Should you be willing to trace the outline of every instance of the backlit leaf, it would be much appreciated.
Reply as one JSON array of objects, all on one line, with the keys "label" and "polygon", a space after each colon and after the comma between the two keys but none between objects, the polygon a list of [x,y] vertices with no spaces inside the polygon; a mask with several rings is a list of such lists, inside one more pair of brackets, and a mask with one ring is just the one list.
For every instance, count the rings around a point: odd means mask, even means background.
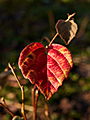
[{"label": "backlit leaf", "polygon": [[70,43],[70,42],[75,36],[78,28],[76,23],[75,23],[73,19],[69,19],[73,16],[75,15],[73,14],[71,15],[69,15],[67,20],[58,20],[58,22],[56,24],[56,30],[59,35],[61,38],[62,39],[63,39],[66,45]]},{"label": "backlit leaf", "polygon": [[72,62],[72,58],[70,53],[68,49],[65,47],[61,45],[57,44],[53,44],[46,48],[40,43],[39,43],[35,42],[37,43],[32,43],[25,47],[22,51],[20,55],[18,65],[19,63],[19,68],[20,68],[23,75],[26,79],[29,79],[32,84],[35,84],[40,91],[45,96],[47,100],[57,91],[59,86],[61,86],[64,79],[68,77],[70,70],[71,69],[73,64]]}]

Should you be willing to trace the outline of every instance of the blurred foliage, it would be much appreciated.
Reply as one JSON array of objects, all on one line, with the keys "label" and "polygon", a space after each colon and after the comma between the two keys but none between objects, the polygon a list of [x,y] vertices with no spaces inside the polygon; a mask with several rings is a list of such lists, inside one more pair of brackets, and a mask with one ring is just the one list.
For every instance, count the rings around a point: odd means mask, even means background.
[{"label": "blurred foliage", "polygon": [[[58,19],[66,19],[67,17],[67,13],[71,13],[75,12],[76,13],[75,18],[75,22],[78,24],[79,28],[76,38],[74,38],[68,47],[72,53],[73,56],[74,66],[72,70],[68,79],[69,80],[65,80],[63,86],[59,88],[58,92],[54,94],[52,98],[48,101],[46,102],[43,97],[44,96],[40,95],[38,106],[39,107],[43,108],[44,104],[48,103],[50,110],[51,116],[51,120],[89,120],[90,118],[90,0],[0,0],[0,71],[0,75],[7,66],[8,62],[14,63],[17,69],[17,73],[20,77],[20,78],[23,82],[23,78],[20,73],[17,66],[18,62],[18,58],[21,50],[28,44],[32,42],[37,42],[35,41],[41,42],[45,45],[46,44],[45,39],[43,42],[42,39],[44,37],[49,37],[51,40],[55,33],[55,23],[56,23]],[[11,84],[16,85],[14,78],[9,76],[7,76],[2,79],[0,79],[0,97],[4,97],[8,100],[20,102],[21,104],[21,93],[19,88],[11,85],[10,86],[10,82],[14,82]],[[32,85],[26,79],[25,90],[25,104],[31,105],[31,91]],[[10,115],[6,114],[6,113],[3,108],[0,108],[0,120],[8,120],[10,119]],[[64,45],[63,41],[58,38],[57,37],[56,42]],[[18,114],[16,115],[20,115],[20,111],[16,109],[12,110]],[[42,115],[39,112],[38,116],[41,116],[41,119],[44,120],[45,116],[43,117],[44,112]]]}]

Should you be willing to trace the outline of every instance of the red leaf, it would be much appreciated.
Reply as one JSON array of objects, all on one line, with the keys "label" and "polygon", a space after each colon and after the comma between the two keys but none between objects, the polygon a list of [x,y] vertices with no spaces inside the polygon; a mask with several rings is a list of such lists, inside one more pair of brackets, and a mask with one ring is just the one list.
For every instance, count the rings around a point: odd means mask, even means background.
[{"label": "red leaf", "polygon": [[52,44],[49,48],[45,48],[41,43],[31,43],[31,44],[25,47],[21,53],[19,59],[19,67],[21,70],[23,75],[27,80],[28,78],[33,85],[34,83],[43,95],[48,99],[57,91],[59,86],[61,86],[64,79],[68,77],[70,70],[71,69],[73,64],[72,62],[72,58],[70,53],[68,49],[65,47],[61,45],[57,44]]}]

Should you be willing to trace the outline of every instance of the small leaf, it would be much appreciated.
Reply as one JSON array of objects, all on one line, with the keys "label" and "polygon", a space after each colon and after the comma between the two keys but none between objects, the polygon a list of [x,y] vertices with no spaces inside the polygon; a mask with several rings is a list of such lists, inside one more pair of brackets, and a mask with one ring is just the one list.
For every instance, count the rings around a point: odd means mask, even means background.
[{"label": "small leaf", "polygon": [[45,96],[47,100],[57,91],[59,86],[61,86],[64,79],[67,78],[72,67],[73,63],[72,64],[72,59],[71,54],[67,48],[61,45],[57,44],[53,44],[46,48],[40,43],[35,42],[37,43],[32,43],[24,48],[21,53],[20,55],[18,64],[20,69],[21,69],[23,76],[27,79],[29,79],[32,84],[35,84],[40,91]]},{"label": "small leaf", "polygon": [[76,14],[73,13],[72,15],[68,15],[68,19],[66,20],[58,20],[58,23],[57,21],[55,28],[56,26],[56,30],[59,35],[61,38],[61,40],[62,38],[67,46],[70,42],[75,36],[78,28],[76,23],[75,23],[73,19],[70,18],[72,17]]}]

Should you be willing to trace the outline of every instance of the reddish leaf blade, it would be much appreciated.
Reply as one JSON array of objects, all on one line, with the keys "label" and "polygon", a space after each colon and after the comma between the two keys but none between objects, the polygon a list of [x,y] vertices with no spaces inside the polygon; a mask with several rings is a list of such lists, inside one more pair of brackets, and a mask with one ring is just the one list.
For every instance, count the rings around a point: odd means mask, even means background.
[{"label": "reddish leaf blade", "polygon": [[47,72],[48,79],[55,89],[56,90],[52,91],[52,95],[53,94],[57,91],[59,86],[61,86],[64,79],[68,77],[70,71],[73,65],[72,58],[70,51],[65,47],[61,45],[57,44],[52,44],[48,49],[47,64],[47,70],[49,70],[49,72]]},{"label": "reddish leaf blade", "polygon": [[[68,73],[70,69],[70,65],[67,59],[66,58],[61,52],[56,49],[52,49],[48,52],[48,57],[50,57],[50,60],[48,60],[48,63],[50,61],[50,65],[51,65],[51,61],[54,61],[52,63],[54,63],[55,62],[55,65],[54,65],[55,68],[57,66],[59,67],[59,69],[57,67],[58,71],[62,71],[63,74],[65,76],[66,79],[68,77]],[[53,68],[54,71],[54,68]],[[51,67],[52,67],[52,66]],[[60,69],[60,70],[59,70]],[[61,77],[61,76],[60,77]]]},{"label": "reddish leaf blade", "polygon": [[63,54],[63,55],[67,60],[71,67],[72,68],[73,67],[73,63],[71,54],[69,50],[65,47],[61,45],[57,44],[51,45],[54,47],[52,48],[58,51],[62,54]]},{"label": "reddish leaf blade", "polygon": [[[57,91],[59,86],[61,86],[64,79],[68,77],[70,70],[72,67],[72,58],[70,53],[68,49],[65,47],[61,45],[56,44],[52,44],[49,48],[46,49],[41,43],[32,43],[24,48],[20,55],[19,60],[19,68],[21,69],[22,73],[23,74],[25,78],[29,79],[32,84],[35,84],[42,94],[48,99]],[[47,51],[47,55],[46,53]]]},{"label": "reddish leaf blade", "polygon": [[[59,32],[59,36],[62,38],[60,39],[63,39],[66,45],[70,43],[71,41],[75,36],[78,28],[76,22],[75,24],[74,20],[69,20],[70,18],[66,20],[58,20],[58,23],[57,21],[55,28],[56,26],[56,30],[58,34]],[[70,15],[71,16],[74,14]],[[68,17],[69,17],[69,16],[68,15]]]},{"label": "reddish leaf blade", "polygon": [[27,80],[28,78],[31,82],[33,84],[37,83],[39,78],[42,71],[42,70],[46,64],[47,62],[47,55],[45,54],[45,50],[44,46],[40,43],[31,43],[30,45],[26,46],[23,50],[20,55],[18,64],[20,69],[21,69],[22,73]]}]

